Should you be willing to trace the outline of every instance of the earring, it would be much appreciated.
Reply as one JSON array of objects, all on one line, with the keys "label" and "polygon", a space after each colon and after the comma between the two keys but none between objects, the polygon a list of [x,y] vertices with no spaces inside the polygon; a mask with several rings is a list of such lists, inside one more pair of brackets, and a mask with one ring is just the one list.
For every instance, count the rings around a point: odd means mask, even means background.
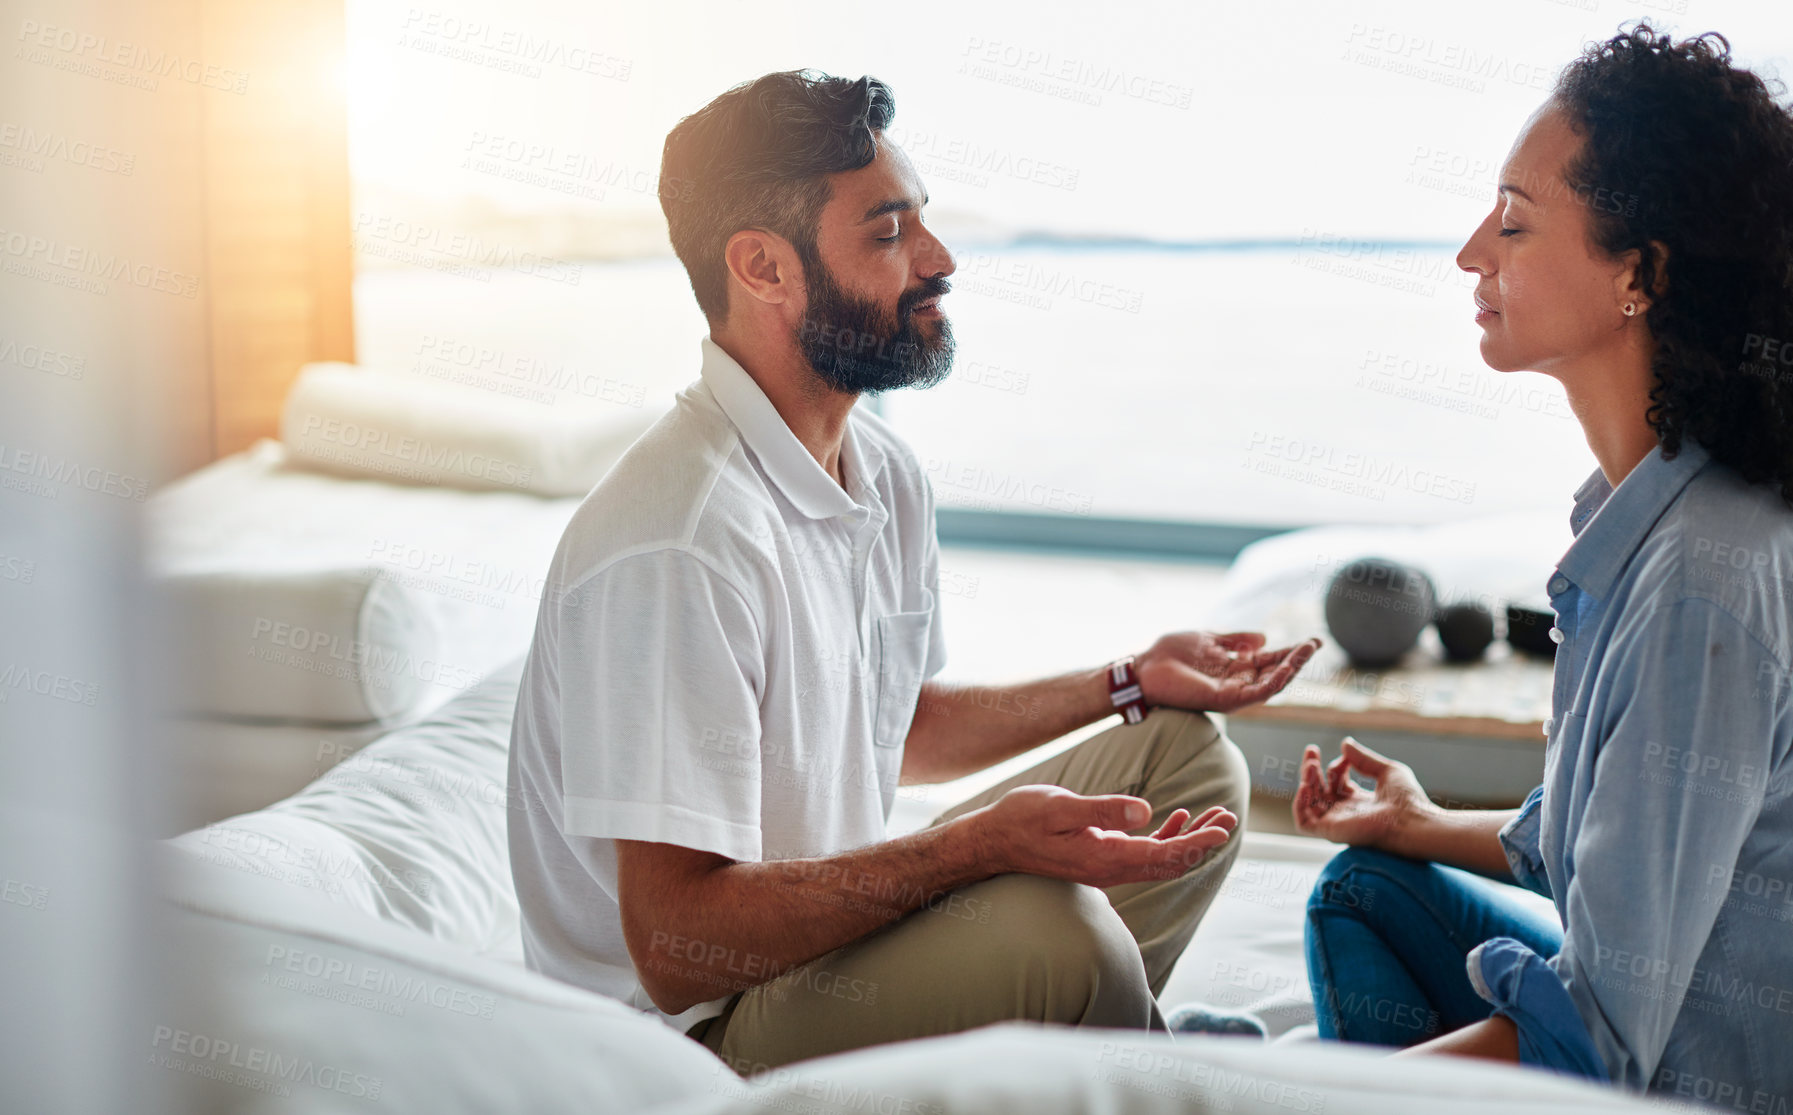
[{"label": "earring", "polygon": [[1622,310],[1623,314],[1628,317],[1635,315],[1637,308],[1635,302],[1628,302],[1624,304]]}]

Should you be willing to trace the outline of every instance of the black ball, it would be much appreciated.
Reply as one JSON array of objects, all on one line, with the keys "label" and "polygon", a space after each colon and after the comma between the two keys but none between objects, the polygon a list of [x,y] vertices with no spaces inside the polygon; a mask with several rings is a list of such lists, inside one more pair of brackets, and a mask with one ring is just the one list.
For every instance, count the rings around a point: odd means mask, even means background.
[{"label": "black ball", "polygon": [[1555,624],[1556,616],[1554,610],[1509,603],[1507,607],[1507,641],[1517,650],[1541,657],[1554,658],[1557,646],[1548,636]]},{"label": "black ball", "polygon": [[1329,631],[1356,666],[1374,668],[1393,665],[1414,646],[1421,632],[1432,620],[1437,606],[1431,580],[1422,572],[1389,559],[1370,557],[1349,562],[1333,579],[1325,596],[1324,615]]},{"label": "black ball", "polygon": [[1492,613],[1478,602],[1462,600],[1439,609],[1435,622],[1447,659],[1458,662],[1467,662],[1480,659],[1494,638],[1494,621]]}]

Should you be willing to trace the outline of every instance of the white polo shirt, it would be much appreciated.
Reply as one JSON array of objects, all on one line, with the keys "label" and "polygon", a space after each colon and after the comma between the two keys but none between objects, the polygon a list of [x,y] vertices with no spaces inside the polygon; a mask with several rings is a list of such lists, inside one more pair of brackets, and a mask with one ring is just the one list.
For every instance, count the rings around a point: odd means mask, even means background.
[{"label": "white polo shirt", "polygon": [[576,511],[553,559],[521,685],[511,738],[509,844],[528,967],[630,1003],[682,1030],[721,1012],[728,992],[673,1017],[657,1010],[643,990],[622,937],[614,842],[623,839],[671,843],[744,861],[829,855],[883,839],[920,685],[944,666],[933,495],[915,456],[886,423],[859,406],[851,412],[841,452],[845,490],[811,456],[741,365],[706,336],[700,378],[681,392],[673,408],[631,447]]}]

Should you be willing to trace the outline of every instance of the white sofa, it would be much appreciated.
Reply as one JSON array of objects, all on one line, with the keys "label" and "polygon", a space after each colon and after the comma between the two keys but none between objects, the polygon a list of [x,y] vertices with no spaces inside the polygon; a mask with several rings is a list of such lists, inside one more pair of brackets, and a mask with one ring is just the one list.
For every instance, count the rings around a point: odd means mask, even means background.
[{"label": "white sofa", "polygon": [[519,666],[513,663],[417,723],[395,729],[282,803],[163,841],[162,926],[177,948],[164,977],[177,993],[155,1023],[143,1069],[158,1086],[186,1090],[183,1111],[581,1112],[865,1111],[887,1115],[956,1112],[1436,1112],[1651,1110],[1643,1101],[1547,1074],[1450,1059],[1388,1060],[1372,1052],[1306,1042],[1271,1044],[1224,1038],[1186,1039],[1013,1024],[816,1060],[744,1081],[700,1045],[616,1001],[543,978],[521,967],[505,839],[505,759]]}]

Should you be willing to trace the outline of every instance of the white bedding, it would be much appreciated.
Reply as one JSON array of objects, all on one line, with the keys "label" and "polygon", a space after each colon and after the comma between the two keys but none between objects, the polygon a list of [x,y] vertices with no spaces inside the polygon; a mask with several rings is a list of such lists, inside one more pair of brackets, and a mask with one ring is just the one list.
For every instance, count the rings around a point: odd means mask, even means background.
[{"label": "white bedding", "polygon": [[517,899],[511,882],[506,833],[509,730],[523,661],[515,657],[479,685],[415,723],[393,731],[330,769],[300,792],[262,809],[190,831],[165,842],[170,848],[233,874],[278,882],[291,892],[322,896],[333,903],[383,921],[396,923],[470,951],[521,962]]},{"label": "white bedding", "polygon": [[161,752],[169,757],[172,773],[173,815],[163,835],[170,835],[265,806],[302,790],[323,773],[391,729],[378,724],[342,727],[234,721],[174,716],[160,722],[165,741]]},{"label": "white bedding", "polygon": [[1315,1017],[1306,975],[1303,941],[1304,907],[1317,875],[1339,846],[1311,838],[1247,832],[1242,837],[1241,853],[1179,962],[1173,969],[1160,999],[1166,1011],[1191,1000],[1259,1015],[1273,1037],[1304,1035]]},{"label": "white bedding", "polygon": [[[1548,1074],[1454,1060],[1387,1060],[1376,1050],[1012,1025],[824,1058],[743,1082],[699,1044],[622,1004],[536,975],[517,964],[516,913],[504,847],[506,730],[516,685],[514,663],[436,714],[384,737],[289,802],[164,844],[165,939],[175,943],[166,976],[181,993],[144,1037],[145,1083],[189,1087],[178,1109],[304,1112],[375,1109],[433,1112],[830,1112],[842,1110],[979,1115],[1218,1111],[1428,1115],[1439,1110],[1570,1112],[1653,1110],[1615,1093]],[[1298,969],[1300,908],[1311,875],[1332,851],[1318,841],[1247,834],[1241,860],[1172,979],[1172,990],[1252,990],[1240,967],[1265,971],[1273,1001],[1289,998],[1276,973]],[[1266,1009],[1279,1028],[1294,1022],[1294,1011]]]},{"label": "white bedding", "polygon": [[[520,661],[512,660],[472,692],[364,748],[315,729],[261,728],[258,733],[288,732],[277,747],[250,750],[221,771],[255,763],[264,779],[277,755],[292,756],[282,778],[300,781],[289,800],[180,837],[173,845],[202,858],[240,871],[286,878],[297,890],[324,892],[372,916],[399,919],[439,938],[459,941],[489,955],[519,961],[517,915],[504,845],[505,754]],[[1257,1012],[1276,1036],[1313,1021],[1302,950],[1302,911],[1315,876],[1337,848],[1321,840],[1246,832],[1240,856],[1160,997],[1167,1007],[1192,999]],[[445,880],[431,894],[414,894],[403,885],[374,885],[409,878]],[[483,888],[498,891],[503,900],[492,906],[454,895]],[[214,750],[221,761],[232,750],[226,725]],[[341,839],[340,830],[380,834],[374,842]],[[470,925],[457,911],[479,908],[478,923]],[[333,867],[319,879],[314,864],[327,860]],[[444,861],[446,842],[462,849]],[[355,758],[339,765],[338,748]],[[472,878],[479,886],[452,885]]]},{"label": "white bedding", "polygon": [[1002,1025],[960,1035],[891,1044],[791,1066],[743,1081],[698,1043],[629,1007],[296,889],[175,854],[164,866],[163,939],[174,943],[165,974],[178,995],[145,1032],[141,1068],[150,1095],[158,1085],[187,1089],[169,1109],[301,1113],[382,1110],[450,1115],[507,1112],[655,1115],[856,1111],[938,1115],[1169,1115],[1187,1112],[1431,1115],[1440,1111],[1574,1113],[1661,1111],[1613,1091],[1543,1072],[1454,1059],[1386,1059],[1380,1050],[1332,1045],[1269,1045],[1230,1038],[1175,1039],[1126,1031]]},{"label": "white bedding", "polygon": [[[174,842],[188,882],[177,888],[197,965],[224,974],[231,1002],[198,1006],[170,1024],[241,1027],[239,1035],[380,1076],[388,1100],[437,1110],[618,1109],[681,1100],[693,1110],[831,1110],[845,1087],[871,1093],[875,1110],[980,1111],[1362,1110],[1386,1114],[1455,1110],[1627,1108],[1622,1098],[1544,1077],[1454,1064],[1389,1068],[1361,1052],[1287,1045],[1312,1029],[1302,950],[1302,910],[1315,876],[1336,848],[1317,840],[1244,833],[1241,856],[1160,997],[1168,1008],[1189,999],[1255,1011],[1283,1041],[1269,1046],[1218,1039],[1202,1042],[1007,1027],[833,1058],[769,1077],[748,1089],[694,1044],[623,1007],[522,973],[503,837],[503,764],[517,657],[526,649],[548,561],[577,499],[416,487],[329,476],[289,467],[282,446],[267,440],[173,484],[152,499],[150,549],[157,570],[313,569],[362,564],[388,567],[429,600],[442,635],[442,666],[427,712],[402,729],[174,718],[166,722],[198,825],[299,794],[276,808]],[[319,951],[392,977],[442,981],[497,1008],[479,1017],[423,1006],[383,1020],[387,1006],[338,1000],[321,984],[264,982],[275,946],[285,958]],[[338,1097],[312,1089],[274,1107],[324,1110]],[[433,707],[484,682],[453,708]]]}]

